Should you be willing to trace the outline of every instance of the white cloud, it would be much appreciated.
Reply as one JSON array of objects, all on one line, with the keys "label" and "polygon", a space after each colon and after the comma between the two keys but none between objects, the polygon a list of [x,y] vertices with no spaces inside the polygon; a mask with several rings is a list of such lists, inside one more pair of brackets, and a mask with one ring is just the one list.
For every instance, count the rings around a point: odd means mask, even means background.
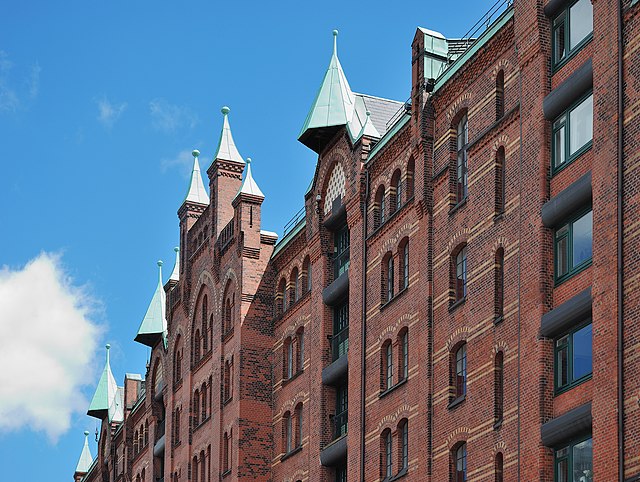
[{"label": "white cloud", "polygon": [[[161,170],[164,173],[172,169],[177,169],[184,179],[188,179],[191,173],[193,165],[192,150],[182,150],[177,155],[172,158],[168,158],[162,159],[160,164]],[[200,167],[202,172],[206,171],[206,167],[201,164]],[[201,155],[200,159],[202,159]]]},{"label": "white cloud", "polygon": [[96,339],[101,329],[88,318],[95,310],[96,303],[87,293],[85,289],[74,286],[62,267],[59,256],[43,253],[17,271],[6,267],[0,268],[0,368],[0,432],[28,429],[45,432],[53,441],[69,428],[72,414],[86,411],[89,402],[81,395],[80,386],[94,381],[90,362],[96,350]]},{"label": "white cloud", "polygon": [[149,104],[150,112],[152,120],[152,126],[156,129],[166,132],[172,132],[181,127],[193,128],[198,122],[198,117],[187,108],[168,103],[165,99],[158,98],[153,100]]},{"label": "white cloud", "polygon": [[16,83],[15,74],[12,79],[13,63],[5,51],[0,50],[0,111],[11,112],[16,112],[20,107],[29,107],[29,101],[35,100],[38,95],[39,91],[40,76],[41,68],[38,62],[31,66],[29,73],[23,80],[18,89]]},{"label": "white cloud", "polygon": [[111,128],[120,117],[127,107],[127,102],[117,103],[112,103],[104,96],[97,101],[99,114],[97,118],[106,128]]}]

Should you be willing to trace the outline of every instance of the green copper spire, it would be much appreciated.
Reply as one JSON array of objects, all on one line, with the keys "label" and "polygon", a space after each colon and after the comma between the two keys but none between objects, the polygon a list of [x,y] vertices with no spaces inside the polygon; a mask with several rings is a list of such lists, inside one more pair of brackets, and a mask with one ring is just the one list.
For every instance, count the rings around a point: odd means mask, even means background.
[{"label": "green copper spire", "polygon": [[162,261],[158,261],[157,264],[159,268],[159,277],[157,287],[138,331],[135,341],[148,346],[153,347],[161,339],[166,339],[167,325],[165,313],[165,308],[166,296],[163,288],[162,279]]},{"label": "green copper spire", "polygon": [[174,267],[169,279],[171,281],[178,282],[179,280],[179,251],[180,251],[179,247],[175,247],[174,250],[176,254],[175,257],[175,262]]},{"label": "green copper spire", "polygon": [[217,151],[214,157],[214,159],[224,160],[236,162],[244,165],[244,161],[237,148],[233,139],[228,119],[228,115],[230,111],[229,107],[225,106],[221,110],[223,117],[223,128],[221,133]]},{"label": "green copper spire", "polygon": [[102,419],[108,415],[109,409],[112,405],[117,391],[117,385],[114,377],[111,371],[109,357],[110,344],[106,344],[106,363],[87,413],[87,415],[100,419]]},{"label": "green copper spire", "polygon": [[205,205],[209,205],[209,195],[208,195],[203,182],[200,170],[198,159],[200,153],[196,148],[192,152],[192,156],[194,157],[194,161],[190,183],[185,200],[185,202],[191,202]]},{"label": "green copper spire", "polygon": [[337,132],[337,127],[345,125],[352,120],[355,98],[344,73],[337,54],[337,40],[338,30],[333,30],[334,44],[333,53],[327,70],[315,100],[308,114],[298,139],[305,145],[318,152],[329,138]]},{"label": "green copper spire", "polygon": [[251,169],[251,165],[252,161],[250,157],[246,159],[247,168],[244,180],[239,190],[234,199],[238,197],[242,194],[252,196],[264,198],[264,195],[253,178]]},{"label": "green copper spire", "polygon": [[382,136],[380,134],[373,124],[370,119],[370,112],[366,110],[366,115],[365,122],[360,132],[357,137],[358,139],[364,136],[378,139]]},{"label": "green copper spire", "polygon": [[75,471],[76,474],[86,474],[89,470],[93,462],[93,458],[90,452],[88,442],[89,431],[84,431],[85,438],[83,450],[82,451],[78,462]]}]

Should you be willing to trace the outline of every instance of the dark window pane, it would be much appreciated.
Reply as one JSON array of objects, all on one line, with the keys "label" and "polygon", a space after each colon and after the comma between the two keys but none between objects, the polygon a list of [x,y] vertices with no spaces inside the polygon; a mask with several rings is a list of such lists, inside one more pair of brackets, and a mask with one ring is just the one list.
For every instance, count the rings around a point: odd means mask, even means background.
[{"label": "dark window pane", "polygon": [[557,126],[554,126],[555,131],[554,136],[554,167],[557,168],[561,167],[565,162],[565,136],[564,115],[560,120],[556,122]]},{"label": "dark window pane", "polygon": [[566,16],[563,12],[554,22],[553,42],[554,46],[554,59],[556,63],[557,63],[564,59],[565,55],[565,20]]},{"label": "dark window pane", "polygon": [[592,325],[591,323],[573,334],[573,379],[576,380],[591,373],[592,371]]},{"label": "dark window pane", "polygon": [[566,336],[556,341],[556,382],[558,387],[563,387],[569,383],[569,344],[568,342],[570,337]]}]

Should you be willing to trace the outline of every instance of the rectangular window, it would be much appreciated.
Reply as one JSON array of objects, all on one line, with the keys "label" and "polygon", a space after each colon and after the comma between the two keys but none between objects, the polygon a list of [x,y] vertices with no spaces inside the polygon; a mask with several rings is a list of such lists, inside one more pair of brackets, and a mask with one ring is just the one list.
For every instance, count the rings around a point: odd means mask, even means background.
[{"label": "rectangular window", "polygon": [[588,439],[571,443],[555,450],[555,482],[593,482],[593,468],[592,437]]},{"label": "rectangular window", "polygon": [[401,427],[401,441],[402,445],[401,460],[401,470],[407,469],[408,465],[408,423],[406,420]]},{"label": "rectangular window", "polygon": [[393,475],[393,469],[392,446],[392,436],[391,431],[388,431],[385,437],[385,447],[386,467],[385,474],[388,479]]},{"label": "rectangular window", "polygon": [[387,301],[391,301],[394,296],[394,259],[392,255],[388,260],[387,273]]},{"label": "rectangular window", "polygon": [[346,434],[348,430],[348,389],[347,385],[340,385],[336,391],[336,414],[334,418],[334,440]]},{"label": "rectangular window", "polygon": [[456,203],[460,203],[467,197],[468,179],[468,161],[467,157],[468,139],[468,129],[467,116],[465,115],[458,124],[457,133],[457,155],[456,182],[457,186],[456,193]]},{"label": "rectangular window", "polygon": [[406,330],[402,337],[402,370],[401,374],[403,380],[408,378],[408,333]]},{"label": "rectangular window", "polygon": [[591,0],[579,0],[573,2],[569,7],[565,9],[554,18],[552,24],[553,33],[552,36],[552,59],[554,68],[556,68],[575,53],[592,37],[593,29],[593,8]]},{"label": "rectangular window", "polygon": [[577,158],[586,150],[590,148],[592,144],[593,132],[593,95],[591,92],[588,96],[581,99],[556,119],[553,123],[552,152],[553,170],[556,171]]},{"label": "rectangular window", "polygon": [[403,268],[402,285],[402,289],[408,288],[409,284],[409,253],[408,242],[406,242],[403,248]]},{"label": "rectangular window", "polygon": [[349,322],[348,299],[346,302],[334,309],[334,321],[333,334],[331,338],[333,361],[335,361],[343,355],[347,353],[349,342]]},{"label": "rectangular window", "polygon": [[560,282],[578,272],[591,263],[592,255],[593,223],[592,209],[556,229],[554,234],[555,256],[555,274],[556,282]]},{"label": "rectangular window", "polygon": [[287,347],[287,378],[291,378],[293,375],[293,341],[289,340]]},{"label": "rectangular window", "polygon": [[334,242],[334,277],[337,278],[349,269],[350,259],[349,251],[350,243],[350,235],[348,227],[345,225],[335,233]]},{"label": "rectangular window", "polygon": [[592,323],[589,324],[559,338],[555,342],[555,384],[556,390],[563,390],[579,383],[590,376],[592,373]]},{"label": "rectangular window", "polygon": [[386,348],[386,389],[390,389],[393,385],[393,365],[392,350],[392,346],[390,342]]}]

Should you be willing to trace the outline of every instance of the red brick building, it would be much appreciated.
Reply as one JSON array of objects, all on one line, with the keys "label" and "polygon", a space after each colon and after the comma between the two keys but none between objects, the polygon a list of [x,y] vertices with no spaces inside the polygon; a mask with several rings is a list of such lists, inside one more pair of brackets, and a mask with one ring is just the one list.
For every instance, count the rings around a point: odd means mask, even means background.
[{"label": "red brick building", "polygon": [[407,103],[353,93],[334,49],[327,72],[298,139],[318,154],[316,171],[299,214],[281,237],[260,229],[263,195],[233,141],[225,109],[218,153],[208,170],[209,195],[203,184],[196,152],[189,193],[179,210],[180,248],[170,280],[159,285],[135,340],[153,348],[147,378],[127,374],[123,387],[118,387],[107,363],[88,414],[102,420],[98,455],[92,463],[86,446],[76,470],[75,481],[210,481],[214,480],[303,481],[407,480],[432,481],[640,481],[640,359],[637,355],[640,332],[640,214],[640,127],[640,6],[638,0],[507,0],[498,3],[465,39],[448,39],[434,31],[418,28],[412,44],[412,89]]}]

